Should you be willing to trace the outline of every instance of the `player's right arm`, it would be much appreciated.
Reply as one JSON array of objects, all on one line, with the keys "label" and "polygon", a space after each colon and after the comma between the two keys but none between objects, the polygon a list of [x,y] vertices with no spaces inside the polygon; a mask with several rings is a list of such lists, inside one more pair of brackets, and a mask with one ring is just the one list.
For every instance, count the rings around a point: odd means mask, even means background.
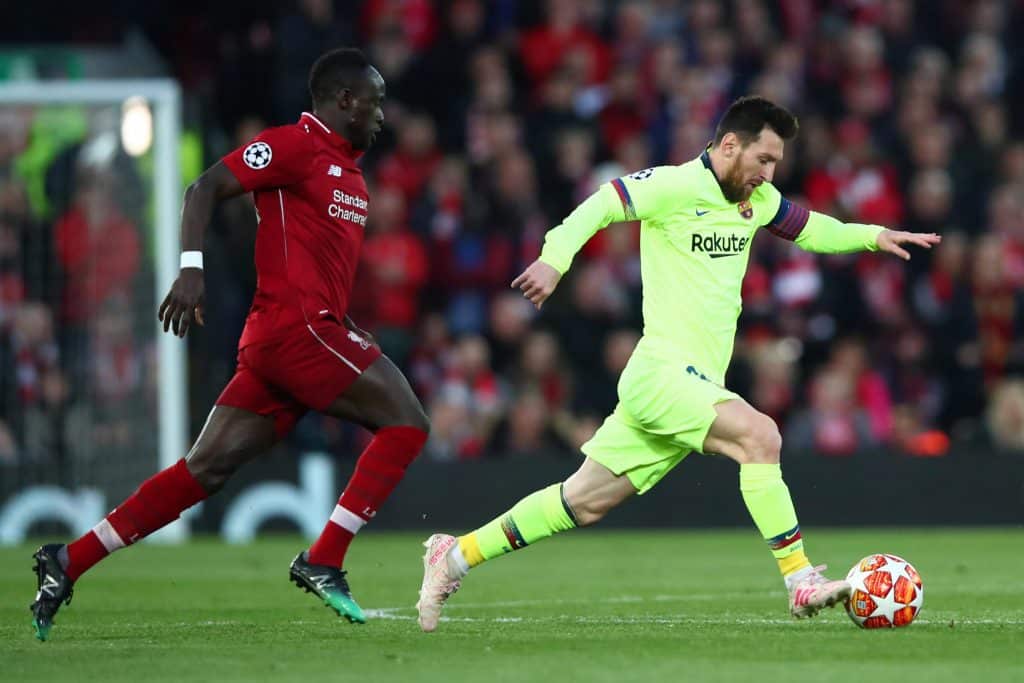
[{"label": "player's right arm", "polygon": [[[311,152],[309,137],[296,126],[267,129],[251,142],[230,152],[196,179],[185,191],[181,221],[181,251],[202,254],[203,234],[212,217],[215,206],[221,201],[249,192],[285,187],[303,180],[309,172]],[[204,280],[202,267],[187,267],[183,258],[183,267],[157,312],[165,332],[171,329],[176,336],[184,337],[193,319],[203,325],[202,308],[204,296]]]},{"label": "player's right arm", "polygon": [[655,219],[679,200],[678,167],[666,166],[647,169],[604,183],[565,218],[561,224],[547,232],[540,257],[512,282],[512,288],[518,288],[538,309],[553,292],[563,274],[568,270],[575,255],[594,234],[611,223],[636,220],[647,221]]}]

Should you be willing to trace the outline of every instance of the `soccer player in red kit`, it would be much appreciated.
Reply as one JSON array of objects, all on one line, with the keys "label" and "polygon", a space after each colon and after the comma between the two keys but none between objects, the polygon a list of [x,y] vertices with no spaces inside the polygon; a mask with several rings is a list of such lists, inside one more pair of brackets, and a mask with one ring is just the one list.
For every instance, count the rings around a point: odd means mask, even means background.
[{"label": "soccer player in red kit", "polygon": [[350,541],[387,498],[426,441],[430,425],[423,409],[401,372],[346,315],[369,207],[366,184],[357,162],[383,124],[384,80],[357,49],[340,49],[323,54],[312,67],[309,80],[314,113],[303,113],[297,123],[267,130],[205,171],[185,192],[181,226],[182,268],[158,312],[165,330],[183,338],[193,322],[203,325],[204,280],[202,266],[202,235],[217,202],[249,192],[254,194],[258,225],[256,244],[257,290],[239,344],[237,371],[215,404],[192,450],[181,461],[150,478],[88,533],[72,543],[43,545],[35,554],[38,589],[32,609],[37,637],[45,641],[60,605],[71,601],[73,582],[104,557],[174,521],[185,510],[218,491],[239,467],[267,450],[286,435],[309,408],[362,425],[374,434],[319,538],[291,562],[290,580],[316,595],[348,621],[364,623],[364,614],[352,597],[342,566]]}]

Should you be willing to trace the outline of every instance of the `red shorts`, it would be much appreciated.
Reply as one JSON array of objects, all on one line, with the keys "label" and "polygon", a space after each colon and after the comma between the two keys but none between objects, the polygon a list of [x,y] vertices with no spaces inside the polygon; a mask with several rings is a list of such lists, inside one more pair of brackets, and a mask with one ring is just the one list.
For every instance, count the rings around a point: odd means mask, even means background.
[{"label": "red shorts", "polygon": [[380,349],[332,319],[326,318],[307,324],[294,324],[289,332],[276,334],[274,340],[253,342],[239,350],[236,373],[216,401],[216,405],[235,407],[273,418],[278,438],[285,436],[308,409],[324,411],[381,355]]}]

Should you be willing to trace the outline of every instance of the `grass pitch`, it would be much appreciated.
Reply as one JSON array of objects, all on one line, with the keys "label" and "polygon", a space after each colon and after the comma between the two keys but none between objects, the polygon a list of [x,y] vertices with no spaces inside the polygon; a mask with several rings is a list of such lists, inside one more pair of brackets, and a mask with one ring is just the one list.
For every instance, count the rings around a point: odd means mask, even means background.
[{"label": "grass pitch", "polygon": [[811,559],[830,563],[832,575],[841,576],[855,561],[872,552],[891,552],[909,559],[924,576],[925,600],[922,615],[907,629],[861,632],[839,607],[807,621],[792,620],[773,560],[755,531],[620,532],[582,531],[558,537],[475,569],[446,609],[446,619],[435,634],[420,634],[413,607],[421,578],[422,534],[363,533],[354,543],[348,567],[354,594],[371,618],[366,626],[350,625],[287,582],[287,563],[304,544],[298,538],[276,537],[247,546],[228,546],[217,540],[198,540],[180,548],[145,544],[116,554],[80,580],[72,605],[62,609],[48,643],[34,640],[27,608],[35,588],[30,555],[35,545],[0,549],[0,681],[361,681],[588,681],[928,681],[1024,681],[1024,533],[1021,529],[833,530],[804,530]]}]

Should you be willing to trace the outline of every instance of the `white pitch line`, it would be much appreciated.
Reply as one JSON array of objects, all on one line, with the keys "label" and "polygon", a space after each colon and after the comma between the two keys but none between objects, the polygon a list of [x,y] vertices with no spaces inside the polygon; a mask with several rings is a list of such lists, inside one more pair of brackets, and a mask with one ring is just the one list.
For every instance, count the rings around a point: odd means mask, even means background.
[{"label": "white pitch line", "polygon": [[[792,618],[763,618],[729,617],[715,618],[661,615],[595,616],[562,614],[549,616],[509,617],[488,617],[442,616],[441,621],[472,623],[545,623],[570,621],[582,624],[614,625],[629,624],[696,625],[703,624],[726,625],[770,625],[796,627],[806,623]],[[613,596],[595,599],[564,599],[499,601],[487,603],[454,603],[445,606],[448,611],[548,605],[599,604],[626,604],[706,601],[721,599],[786,596],[784,591],[768,591],[754,594],[745,592],[706,594],[661,594],[650,597],[630,595]],[[926,625],[948,625],[952,620],[955,626],[995,625],[1024,626],[1024,619],[961,618],[951,614],[943,617],[917,619],[915,623]],[[415,616],[399,612],[411,612],[416,608],[411,607],[390,607],[365,610],[367,616],[385,620],[415,620]]]},{"label": "white pitch line", "polygon": [[[653,615],[613,616],[604,617],[562,614],[542,617],[476,617],[442,616],[440,621],[455,623],[516,623],[535,624],[571,622],[577,624],[617,626],[615,625],[648,624],[671,626],[732,625],[765,625],[798,628],[814,623],[806,620],[802,621],[791,618],[748,618],[742,617],[728,618],[684,617],[658,616]],[[976,619],[955,619],[955,626],[993,625],[1016,626],[1024,626],[1024,620]],[[386,620],[412,621],[417,618],[411,615],[397,614],[388,610],[365,610],[368,617]],[[944,626],[948,624],[948,620],[917,619],[914,623],[924,625],[935,625]]]},{"label": "white pitch line", "polygon": [[[565,598],[498,601],[487,603],[466,603],[456,602],[445,605],[445,610],[482,609],[501,607],[525,607],[543,605],[605,604],[626,604],[650,602],[702,602],[727,599],[774,598],[785,597],[786,593],[782,591],[768,591],[759,593],[739,592],[708,594],[682,594],[678,595],[660,594],[652,597],[625,595],[593,599],[589,598]],[[402,607],[380,608],[391,611],[408,608]]]}]

